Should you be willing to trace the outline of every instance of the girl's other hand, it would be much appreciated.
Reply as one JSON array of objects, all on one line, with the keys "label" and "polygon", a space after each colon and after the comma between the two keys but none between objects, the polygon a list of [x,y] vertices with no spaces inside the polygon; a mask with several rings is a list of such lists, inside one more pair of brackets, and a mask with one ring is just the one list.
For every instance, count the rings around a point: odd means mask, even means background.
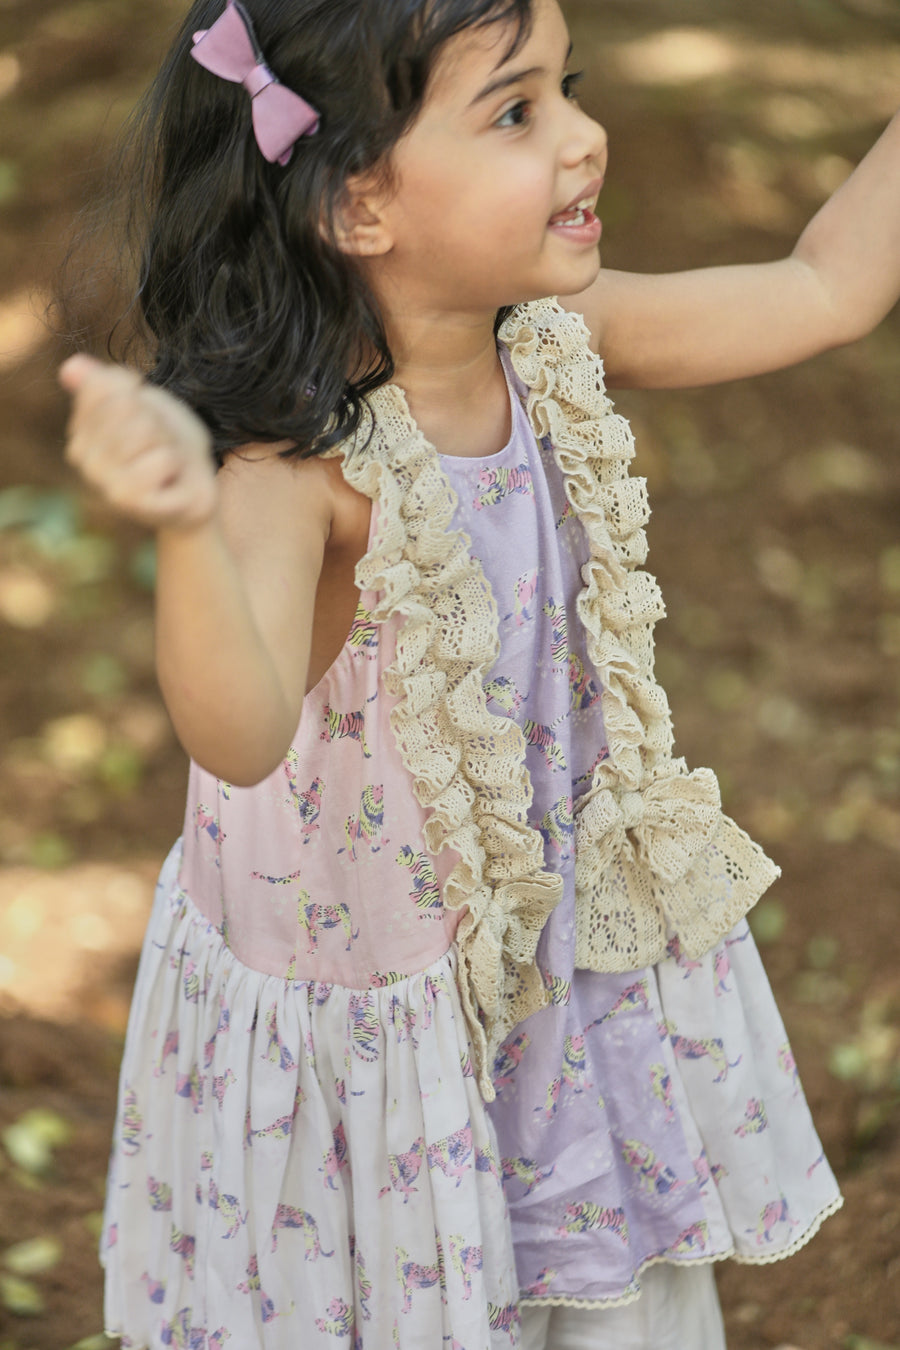
[{"label": "girl's other hand", "polygon": [[87,356],[78,354],[60,366],[59,381],[73,397],[66,452],[67,461],[121,513],[149,527],[185,529],[202,524],[212,516],[219,498],[209,432],[201,420],[182,402],[121,366],[105,364]]}]

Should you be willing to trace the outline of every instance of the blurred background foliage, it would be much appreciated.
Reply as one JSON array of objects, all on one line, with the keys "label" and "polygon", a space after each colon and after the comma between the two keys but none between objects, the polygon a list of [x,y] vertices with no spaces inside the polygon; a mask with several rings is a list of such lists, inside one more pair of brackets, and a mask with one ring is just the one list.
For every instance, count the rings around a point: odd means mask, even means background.
[{"label": "blurred background foliage", "polygon": [[[865,341],[791,371],[707,391],[617,394],[617,405],[632,418],[654,508],[650,565],[662,583],[671,618],[658,629],[658,664],[673,706],[680,754],[719,771],[727,807],[783,865],[784,876],[752,917],[828,1155],[841,1174],[848,1204],[803,1254],[772,1267],[723,1267],[721,1284],[733,1350],[793,1342],[807,1350],[900,1347],[900,941],[897,921],[900,856],[900,317],[896,313]],[[184,13],[173,0],[0,0],[0,898],[0,1350],[93,1350],[104,1345],[95,1250],[118,1057],[136,955],[156,868],[180,826],[185,766],[154,687],[152,626],[153,544],[82,493],[60,461],[65,409],[53,373],[68,344],[46,326],[45,313],[77,212],[109,186],[106,167],[117,132]],[[840,184],[900,102],[899,0],[577,0],[565,4],[585,81],[584,103],[610,131],[610,173],[601,201],[606,265],[652,271],[783,255],[822,200]],[[73,262],[83,273],[80,319],[95,337],[118,299],[94,237]]]}]

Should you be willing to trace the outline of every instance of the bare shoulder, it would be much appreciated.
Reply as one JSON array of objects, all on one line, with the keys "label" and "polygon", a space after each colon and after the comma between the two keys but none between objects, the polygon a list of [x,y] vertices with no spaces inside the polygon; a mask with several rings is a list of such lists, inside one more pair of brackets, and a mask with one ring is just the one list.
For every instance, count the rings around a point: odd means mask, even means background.
[{"label": "bare shoulder", "polygon": [[318,460],[280,456],[280,445],[249,444],[228,455],[218,475],[222,524],[227,542],[240,565],[256,559],[264,566],[276,559],[289,565],[300,562],[307,566],[317,558],[319,563],[331,528],[332,502],[328,476]]},{"label": "bare shoulder", "polygon": [[339,458],[281,456],[279,445],[250,444],[229,455],[219,473],[224,528],[230,544],[239,553],[261,547],[265,549],[288,544],[307,552],[310,546],[321,551],[329,541],[339,545],[367,527],[370,502],[345,481]]}]

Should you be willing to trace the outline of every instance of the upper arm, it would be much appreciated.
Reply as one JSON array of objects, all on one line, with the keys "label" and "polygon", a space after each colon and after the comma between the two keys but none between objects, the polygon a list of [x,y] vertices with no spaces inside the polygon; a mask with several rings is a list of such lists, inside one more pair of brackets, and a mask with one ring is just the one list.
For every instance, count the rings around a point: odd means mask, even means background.
[{"label": "upper arm", "polygon": [[299,720],[309,661],[315,597],[333,517],[333,491],[326,463],[317,459],[281,459],[269,449],[262,455],[254,446],[228,457],[219,475],[221,491],[221,520],[225,541],[234,560],[259,637],[277,673],[288,704]]}]

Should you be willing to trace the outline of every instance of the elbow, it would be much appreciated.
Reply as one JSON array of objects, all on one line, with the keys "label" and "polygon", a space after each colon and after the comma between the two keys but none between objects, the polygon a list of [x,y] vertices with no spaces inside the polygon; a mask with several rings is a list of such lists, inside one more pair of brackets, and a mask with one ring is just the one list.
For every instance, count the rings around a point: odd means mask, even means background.
[{"label": "elbow", "polygon": [[239,788],[253,788],[265,781],[281,768],[290,747],[290,741],[279,747],[277,751],[265,753],[258,747],[243,749],[236,747],[209,746],[200,744],[191,745],[182,740],[184,748],[192,760],[203,770],[223,782]]},{"label": "elbow", "polygon": [[284,762],[296,733],[301,709],[292,710],[285,703],[275,707],[276,700],[263,701],[262,710],[255,702],[251,707],[233,695],[216,700],[211,697],[188,697],[182,685],[175,696],[163,677],[160,682],[164,698],[175,732],[182,747],[194,763],[219,780],[243,788],[253,787],[269,778]]},{"label": "elbow", "polygon": [[814,343],[812,355],[849,345],[870,333],[885,316],[889,309],[876,278],[855,269],[838,267],[807,232],[798,242],[791,259],[803,280]]},{"label": "elbow", "polygon": [[819,352],[823,353],[848,346],[867,336],[878,324],[884,316],[881,312],[871,312],[850,307],[844,308],[839,307],[827,323],[823,324],[819,334]]}]

